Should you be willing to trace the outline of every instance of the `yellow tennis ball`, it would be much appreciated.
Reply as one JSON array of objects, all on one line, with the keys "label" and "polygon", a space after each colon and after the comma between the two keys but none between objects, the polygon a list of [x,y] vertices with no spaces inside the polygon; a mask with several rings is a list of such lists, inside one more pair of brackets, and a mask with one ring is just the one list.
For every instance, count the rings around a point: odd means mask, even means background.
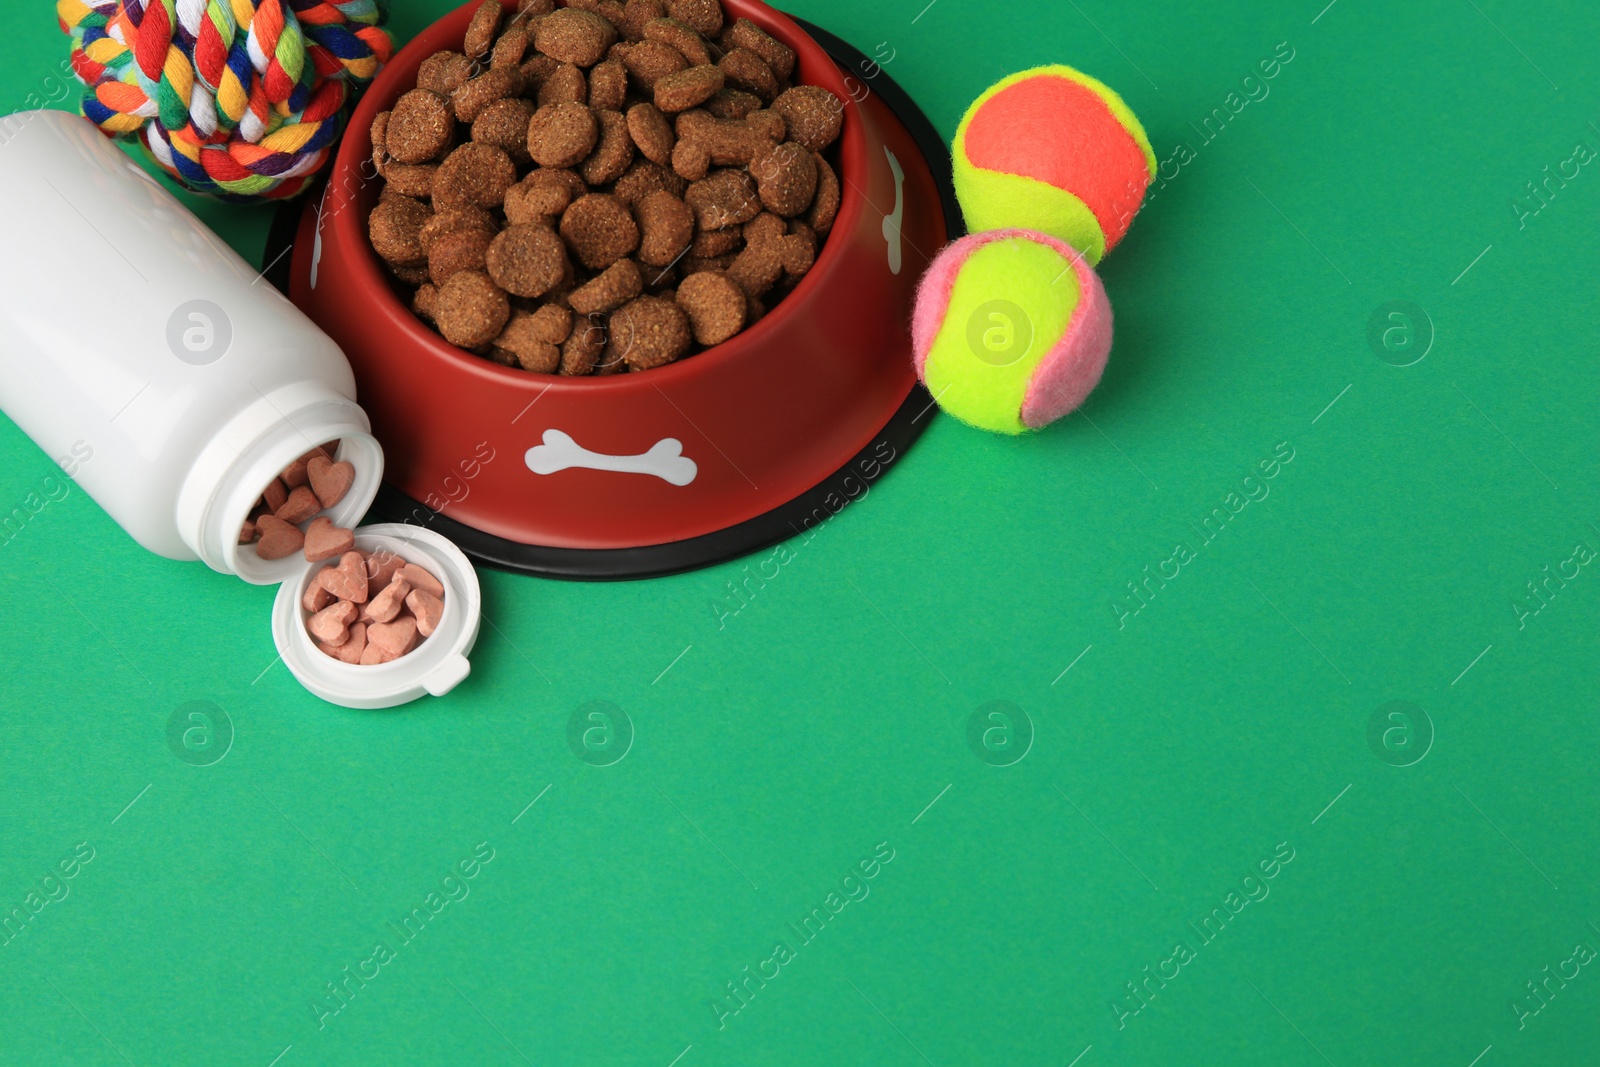
[{"label": "yellow tennis ball", "polygon": [[1082,252],[1093,266],[1123,238],[1156,172],[1157,161],[1142,125],[1119,95],[1097,80],[1065,65],[1049,65],[1011,75],[986,90],[965,112],[953,144],[954,185],[969,231],[1027,227],[1055,236]]},{"label": "yellow tennis ball", "polygon": [[935,258],[920,282],[913,317],[913,356],[917,373],[943,410],[976,427],[1014,435],[1042,427],[1078,407],[1100,380],[1112,343],[1112,311],[1100,281],[1080,253],[1054,236],[1027,230],[1001,230],[970,235],[950,245]]}]

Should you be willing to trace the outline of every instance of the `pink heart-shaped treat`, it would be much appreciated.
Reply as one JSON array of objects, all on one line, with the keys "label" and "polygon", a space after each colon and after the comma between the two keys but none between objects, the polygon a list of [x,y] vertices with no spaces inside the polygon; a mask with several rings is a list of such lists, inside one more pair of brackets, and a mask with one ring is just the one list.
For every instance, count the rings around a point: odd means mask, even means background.
[{"label": "pink heart-shaped treat", "polygon": [[352,486],[355,479],[355,470],[353,465],[347,461],[333,462],[321,456],[314,456],[307,462],[307,473],[311,489],[324,508],[331,508],[343,498]]},{"label": "pink heart-shaped treat", "polygon": [[289,523],[299,525],[322,511],[322,505],[311,489],[301,486],[293,489],[288,495],[284,504],[275,510],[275,516]]},{"label": "pink heart-shaped treat", "polygon": [[360,664],[367,647],[365,624],[357,621],[350,627],[348,639],[342,644],[335,646],[320,642],[318,648],[326,654],[347,664]]},{"label": "pink heart-shaped treat", "polygon": [[335,525],[326,516],[318,516],[312,521],[305,534],[304,553],[307,560],[313,562],[319,562],[339,556],[354,549],[354,539],[352,531]]},{"label": "pink heart-shaped treat", "polygon": [[375,647],[391,658],[397,658],[404,655],[412,649],[417,637],[417,625],[415,620],[409,617],[402,617],[394,622],[388,623],[371,623],[367,629],[367,638],[369,649]]},{"label": "pink heart-shaped treat", "polygon": [[348,627],[355,621],[357,612],[355,605],[346,601],[339,601],[314,614],[307,623],[307,628],[313,637],[327,645],[336,646],[344,644],[349,638]]},{"label": "pink heart-shaped treat", "polygon": [[305,537],[298,527],[270,515],[262,515],[255,526],[260,536],[255,546],[257,554],[262,560],[274,560],[286,558],[301,550]]},{"label": "pink heart-shaped treat", "polygon": [[432,636],[443,614],[443,602],[436,596],[422,589],[417,589],[409,593],[405,602],[417,621],[418,632],[425,638]]},{"label": "pink heart-shaped treat", "polygon": [[338,565],[324,568],[319,574],[318,579],[329,592],[340,599],[359,604],[366,603],[368,596],[368,587],[364,559],[358,551],[348,551],[341,556]]}]

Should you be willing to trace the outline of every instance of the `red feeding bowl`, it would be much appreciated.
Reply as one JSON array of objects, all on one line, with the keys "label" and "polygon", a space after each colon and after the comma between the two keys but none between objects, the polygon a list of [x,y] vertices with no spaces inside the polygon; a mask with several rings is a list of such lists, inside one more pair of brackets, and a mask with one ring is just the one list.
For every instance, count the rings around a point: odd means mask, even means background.
[{"label": "red feeding bowl", "polygon": [[[822,32],[828,51],[791,19],[755,0],[723,0],[729,18],[746,17],[797,52],[795,82],[823,86],[845,103],[842,135],[829,151],[844,191],[838,218],[807,277],[759,322],[722,345],[656,370],[604,377],[557,377],[503,367],[453,347],[414,316],[391,285],[367,238],[366,221],[382,185],[372,178],[370,128],[374,117],[415,85],[420,62],[440,49],[460,50],[475,4],[462,7],[421,33],[377,78],[354,113],[323,194],[298,220],[287,288],[292,300],[338,342],[354,367],[361,401],[385,450],[388,488],[378,502],[380,515],[435,528],[483,562],[512,569],[573,578],[627,578],[681,571],[741,555],[795,534],[836,512],[895,462],[933,414],[911,367],[909,323],[916,282],[932,257],[958,230],[944,143],[880,68]],[[855,69],[843,74],[830,52]]]}]

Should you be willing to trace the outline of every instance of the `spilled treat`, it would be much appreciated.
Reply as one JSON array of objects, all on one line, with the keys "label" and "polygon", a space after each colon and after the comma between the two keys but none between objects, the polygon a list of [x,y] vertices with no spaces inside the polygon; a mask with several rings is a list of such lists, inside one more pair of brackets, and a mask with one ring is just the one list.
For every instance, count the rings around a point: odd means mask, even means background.
[{"label": "spilled treat", "polygon": [[[719,0],[522,0],[514,12],[486,0],[474,12],[461,52],[438,52],[421,63],[416,86],[373,122],[370,138],[384,190],[368,221],[369,238],[414,312],[452,344],[494,362],[533,373],[579,376],[642,371],[666,365],[737,336],[788,295],[813,265],[841,207],[841,185],[828,153],[841,134],[845,104],[824,88],[796,83],[796,52],[747,19],[727,20]],[[282,552],[295,536],[270,522],[252,533]],[[302,496],[283,518],[292,528],[311,503]]]}]

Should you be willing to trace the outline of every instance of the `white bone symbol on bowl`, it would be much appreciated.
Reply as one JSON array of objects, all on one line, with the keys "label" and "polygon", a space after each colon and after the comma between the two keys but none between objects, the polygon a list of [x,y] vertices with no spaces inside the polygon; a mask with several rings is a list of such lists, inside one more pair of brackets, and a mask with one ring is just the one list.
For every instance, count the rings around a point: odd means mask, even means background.
[{"label": "white bone symbol on bowl", "polygon": [[882,224],[883,235],[888,245],[888,261],[892,275],[900,275],[902,268],[902,225],[904,210],[904,174],[898,160],[890,149],[885,147],[885,151],[896,185],[895,207],[892,213],[884,217]]},{"label": "white bone symbol on bowl", "polygon": [[682,454],[682,443],[673,437],[659,441],[644,454],[619,456],[592,452],[582,447],[568,434],[556,429],[547,429],[542,436],[543,444],[530,448],[525,455],[525,463],[535,474],[546,475],[573,468],[651,475],[677,486],[686,486],[696,478],[698,470],[696,462]]}]

